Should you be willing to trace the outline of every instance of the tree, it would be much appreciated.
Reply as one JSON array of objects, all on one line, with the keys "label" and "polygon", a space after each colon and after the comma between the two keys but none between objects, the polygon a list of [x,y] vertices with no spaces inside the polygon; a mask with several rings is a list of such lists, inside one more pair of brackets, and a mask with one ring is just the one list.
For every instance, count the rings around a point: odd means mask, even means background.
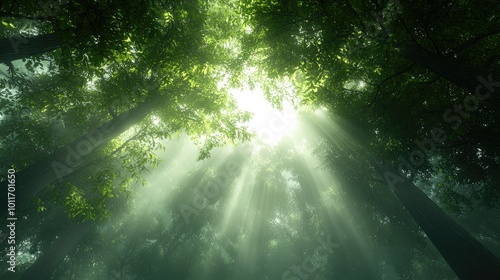
[{"label": "tree", "polygon": [[[250,135],[238,126],[238,120],[247,120],[249,115],[237,112],[234,103],[228,99],[228,93],[218,87],[215,81],[219,74],[215,72],[225,67],[224,63],[231,63],[220,58],[208,58],[211,52],[216,51],[220,46],[212,46],[197,50],[192,47],[190,40],[195,40],[202,44],[204,39],[200,33],[204,28],[196,32],[192,33],[182,30],[172,31],[178,35],[165,40],[161,37],[148,37],[148,44],[141,42],[136,45],[142,52],[120,60],[114,60],[108,63],[108,75],[101,76],[97,87],[103,91],[101,108],[109,108],[111,103],[117,103],[123,106],[117,113],[129,110],[78,138],[31,165],[21,172],[17,184],[17,195],[27,201],[48,184],[72,171],[72,167],[77,165],[94,151],[142,120],[155,109],[159,118],[166,122],[168,131],[157,133],[164,136],[183,130],[189,134],[205,137],[200,157],[208,157],[210,149],[232,139],[246,139]],[[186,24],[186,29],[193,30],[202,27],[205,15],[192,3],[180,8],[176,6],[173,14],[166,12],[161,16],[170,15],[165,21],[169,22],[171,16],[179,16],[179,24]],[[141,100],[145,102],[130,110],[130,103],[138,104]],[[185,19],[188,10],[194,17],[189,21]],[[67,98],[65,106],[72,105],[74,100]],[[163,57],[158,57],[158,47],[162,47]],[[70,86],[69,91],[80,90]],[[219,113],[224,108],[228,110],[224,113]],[[151,32],[163,32],[156,30],[151,28]],[[220,55],[225,55],[224,51],[219,51]],[[138,92],[130,93],[134,88]],[[6,198],[6,191],[1,195]],[[114,53],[116,49],[108,50]]]},{"label": "tree", "polygon": [[437,74],[441,77],[446,79],[470,93],[474,93],[478,103],[484,100],[498,110],[500,105],[498,93],[495,93],[495,88],[500,88],[500,75],[493,73],[474,65],[470,65],[464,62],[460,62],[456,59],[450,59],[438,54],[434,54],[415,44],[408,44],[401,47],[401,54],[413,61],[427,68]]},{"label": "tree", "polygon": [[[138,31],[151,34],[158,25],[154,23],[158,13],[163,9],[170,10],[172,6],[157,7],[158,3],[149,4],[149,1],[129,1],[98,3],[90,1],[54,1],[50,0],[37,2],[13,1],[4,2],[0,7],[0,14],[7,29],[1,42],[2,50],[2,57],[1,62],[5,63],[18,59],[28,59],[32,56],[62,48],[58,67],[66,67],[68,71],[76,71],[75,67],[80,66],[95,71],[108,59],[130,52],[131,34],[138,36]],[[38,31],[33,36],[27,35],[34,30]],[[130,20],[133,18],[141,18],[141,21]],[[134,41],[133,44],[138,45],[141,41]]]},{"label": "tree", "polygon": [[[488,177],[481,182],[491,182],[499,167],[494,161],[500,152],[489,143],[498,127],[493,120],[498,116],[498,100],[496,94],[488,101],[493,107],[480,107],[481,96],[475,98],[471,93],[490,95],[498,84],[496,65],[489,63],[489,70],[469,61],[487,61],[496,45],[493,38],[498,34],[495,27],[496,18],[487,10],[496,7],[495,2],[476,10],[472,7],[436,1],[429,7],[423,3],[390,1],[382,3],[371,1],[361,3],[328,1],[306,2],[283,1],[270,3],[245,2],[243,6],[258,38],[256,47],[267,60],[266,70],[277,69],[277,75],[288,75],[292,76],[306,103],[324,106],[354,127],[366,132],[362,142],[376,158],[384,159],[396,165],[400,163],[401,153],[409,154],[416,149],[415,142],[420,143],[438,123],[452,123],[448,145],[435,145],[432,152],[410,160],[418,163],[412,173],[432,174],[432,163],[425,163],[426,159],[438,155],[449,159],[450,165],[445,168],[451,173],[454,167],[459,173],[476,178],[474,169]],[[449,121],[450,113],[456,113],[458,108],[470,107],[471,101],[477,102],[473,110],[482,116],[463,115],[460,123]],[[487,167],[478,161],[482,157],[473,154],[474,149],[486,150],[485,157],[493,163]],[[481,126],[487,127],[473,144],[471,132]],[[456,29],[450,28],[454,23],[465,28],[467,36],[460,36]],[[486,183],[490,192],[498,194],[498,189],[495,184]],[[449,24],[437,24],[444,16]],[[466,158],[474,164],[467,164],[458,158]],[[455,111],[447,112],[447,107],[453,107]],[[489,87],[490,93],[484,91],[485,87]],[[249,43],[248,48],[255,47]]]},{"label": "tree", "polygon": [[60,236],[58,236],[49,249],[45,252],[43,252],[42,256],[38,257],[35,263],[31,265],[27,271],[23,273],[22,277],[19,279],[46,279],[50,277],[53,271],[66,256],[71,251],[87,232],[90,227],[90,222],[86,222],[85,224],[72,224],[65,229]]},{"label": "tree", "polygon": [[[498,17],[490,11],[499,5],[490,2],[474,9],[469,2],[421,1],[210,1],[96,1],[78,0],[49,2],[48,9],[39,9],[40,2],[12,1],[0,4],[1,38],[58,36],[58,50],[41,53],[27,42],[24,46],[38,54],[30,57],[20,54],[28,71],[15,71],[20,62],[8,63],[10,76],[2,72],[0,103],[0,174],[9,165],[19,171],[16,213],[19,218],[18,252],[27,257],[19,264],[26,277],[85,278],[265,279],[294,277],[353,278],[452,278],[453,271],[465,278],[476,272],[488,277],[497,273],[498,260],[479,243],[496,235],[474,232],[476,240],[438,208],[473,217],[460,209],[498,206],[499,133],[497,102],[490,89],[496,89],[499,70],[494,55],[497,49]],[[250,139],[244,123],[250,115],[239,111],[228,88],[260,88],[276,107],[288,94],[297,92],[303,104],[320,109],[305,117],[298,134],[274,147],[252,147],[239,154],[243,147],[216,149],[210,159],[212,148]],[[397,172],[385,173],[383,166],[378,169],[394,188],[395,197],[387,186],[377,183],[369,158],[399,167]],[[186,133],[197,145],[200,162],[189,165],[196,155],[196,151],[166,140]],[[319,253],[317,237],[330,233],[329,240],[342,244]],[[479,85],[483,94],[490,93],[487,107],[474,96]],[[324,163],[307,154],[315,143]],[[153,186],[135,192],[150,174]],[[157,172],[149,174],[161,157],[167,159]],[[1,182],[0,200],[6,200],[5,182]],[[446,140],[429,143],[439,131]],[[416,177],[415,184],[405,178],[406,174]],[[167,148],[168,153],[158,156],[160,148]],[[434,202],[416,188],[425,189]]]},{"label": "tree", "polygon": [[[200,145],[200,158],[208,157],[212,148],[226,143],[249,139],[249,134],[240,124],[248,119],[249,115],[238,111],[226,88],[221,88],[217,83],[222,75],[237,74],[237,68],[225,69],[228,64],[236,65],[225,49],[213,42],[205,41],[204,36],[220,31],[204,26],[208,11],[206,7],[200,8],[195,2],[163,4],[152,12],[152,26],[119,39],[118,43],[131,48],[125,53],[111,45],[99,46],[100,51],[113,55],[97,57],[97,68],[79,70],[83,64],[71,65],[72,53],[68,60],[58,58],[68,49],[46,55],[58,62],[57,69],[48,73],[26,75],[27,83],[9,83],[9,90],[15,98],[4,100],[8,108],[3,113],[3,132],[14,148],[9,150],[2,144],[2,156],[15,154],[22,147],[28,147],[14,162],[15,169],[22,170],[17,174],[16,191],[19,213],[28,219],[38,217],[35,212],[62,203],[71,218],[98,220],[110,197],[127,194],[127,189],[122,194],[117,180],[129,181],[155,163],[153,151],[158,149],[162,140],[184,132]],[[34,274],[53,276],[59,262],[72,253],[86,231],[82,226],[73,225],[60,235],[62,239],[43,251],[41,256],[25,274],[28,278]],[[63,130],[62,137],[51,135],[47,138],[42,131]],[[38,223],[31,223],[29,227],[35,235]],[[7,206],[2,203],[2,216],[7,214]],[[76,72],[84,75],[80,79],[72,80]],[[219,32],[217,36],[223,38],[232,34]],[[40,143],[30,147],[29,141]],[[26,241],[34,236],[23,236]],[[7,193],[3,192],[1,196],[6,199]],[[79,51],[85,48],[76,46]]]},{"label": "tree", "polygon": [[[68,175],[96,150],[108,143],[112,139],[116,137],[147,116],[159,101],[153,99],[109,121],[97,128],[89,132],[52,154],[34,163],[19,173],[16,183],[16,196],[19,201],[29,201],[34,197],[45,187],[49,184],[57,180],[62,180],[64,176]],[[1,198],[7,200],[7,187],[8,181],[3,181]],[[2,213],[7,214],[7,204],[2,204]]]},{"label": "tree", "polygon": [[445,213],[417,187],[405,178],[400,177],[399,174],[385,168],[378,163],[374,162],[374,167],[381,176],[393,190],[396,195],[427,235],[446,260],[450,266],[461,279],[497,279],[500,274],[500,260],[494,255],[458,224],[454,221]]},{"label": "tree", "polygon": [[60,44],[58,36],[55,34],[45,34],[43,35],[39,35],[27,38],[23,37],[14,37],[10,38],[0,39],[0,62],[5,64],[10,65],[12,61],[39,55],[49,52],[59,48]]},{"label": "tree", "polygon": [[[395,1],[358,3],[326,1],[305,3],[293,2],[243,4],[243,9],[248,16],[256,39],[246,46],[250,49],[255,48],[268,63],[262,65],[268,72],[291,76],[306,103],[327,107],[356,127],[365,130],[375,143],[391,143],[391,147],[386,147],[385,154],[392,153],[392,158],[398,158],[400,151],[414,149],[415,143],[407,139],[428,138],[429,131],[437,125],[451,126],[447,145],[436,145],[436,151],[450,160],[450,173],[456,165],[460,165],[460,172],[471,174],[482,168],[480,176],[488,181],[496,179],[495,171],[478,167],[487,165],[468,155],[468,164],[457,158],[477,148],[485,152],[482,161],[488,161],[490,166],[497,166],[494,159],[500,152],[492,143],[495,133],[485,133],[480,127],[486,127],[490,131],[498,131],[499,127],[491,120],[499,118],[495,109],[497,96],[492,92],[498,85],[498,66],[494,62],[495,37],[498,33],[495,23],[498,19],[485,16],[497,6],[493,2],[479,8],[436,0],[430,9],[426,4],[418,2]],[[466,108],[459,123],[454,116],[460,108]],[[498,195],[498,189],[493,183],[488,186]],[[484,106],[480,99],[485,99],[492,107]],[[448,24],[444,25],[439,23],[444,17]],[[477,90],[479,98],[473,97]]]}]

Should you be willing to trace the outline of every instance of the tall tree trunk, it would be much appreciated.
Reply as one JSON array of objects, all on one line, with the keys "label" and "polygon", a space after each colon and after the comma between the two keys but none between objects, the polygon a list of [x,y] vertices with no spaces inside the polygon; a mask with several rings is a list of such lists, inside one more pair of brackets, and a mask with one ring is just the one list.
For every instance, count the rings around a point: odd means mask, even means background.
[{"label": "tall tree trunk", "polygon": [[15,60],[26,58],[36,55],[40,55],[54,50],[60,48],[60,43],[59,38],[56,34],[53,33],[49,34],[39,35],[32,37],[18,37],[6,38],[0,39],[0,63],[4,63],[7,64]]},{"label": "tall tree trunk", "polygon": [[379,174],[385,179],[396,195],[432,242],[444,258],[460,279],[467,280],[474,280],[478,279],[485,280],[493,280],[500,279],[500,260],[494,255],[458,224],[453,220],[430,199],[417,187],[411,182],[398,176],[398,172],[385,168],[373,161],[373,165]]},{"label": "tall tree trunk", "polygon": [[[500,110],[500,75],[497,73],[492,73],[478,66],[474,65],[438,54],[429,52],[429,51],[415,44],[407,44],[400,47],[400,53],[407,58],[419,64],[432,71],[441,77],[453,83],[466,91],[474,94],[480,85],[481,86],[480,93],[483,94],[491,93],[486,102],[494,106],[496,110]],[[492,89],[492,84],[487,81],[495,81]]]},{"label": "tall tree trunk", "polygon": [[74,223],[69,226],[64,231],[43,254],[37,258],[37,259],[22,276],[20,279],[25,280],[51,279],[52,274],[57,267],[63,260],[74,248],[78,243],[87,233],[91,227],[91,222],[86,222],[80,224]]},{"label": "tall tree trunk", "polygon": [[[108,143],[113,139],[146,117],[160,103],[155,99],[151,99],[122,114],[85,134],[66,146],[43,158],[16,174],[15,189],[15,199],[17,203],[26,203],[31,199],[47,185],[57,180],[61,181],[64,176],[72,173],[77,166],[90,156],[98,149]],[[0,182],[0,217],[7,215],[7,199],[8,181]]]}]

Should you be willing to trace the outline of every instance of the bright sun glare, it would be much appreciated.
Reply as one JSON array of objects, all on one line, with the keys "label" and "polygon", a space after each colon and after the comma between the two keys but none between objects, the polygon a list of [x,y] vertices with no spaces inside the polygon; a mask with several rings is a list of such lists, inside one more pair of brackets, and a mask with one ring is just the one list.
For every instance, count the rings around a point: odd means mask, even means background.
[{"label": "bright sun glare", "polygon": [[254,89],[232,90],[231,93],[236,99],[239,109],[252,113],[253,115],[251,119],[247,125],[249,129],[255,133],[257,140],[263,144],[273,146],[278,144],[283,137],[290,134],[296,126],[296,112],[291,102],[285,101],[282,105],[282,110],[277,109],[272,106],[270,102],[266,100],[262,91],[257,87]]}]

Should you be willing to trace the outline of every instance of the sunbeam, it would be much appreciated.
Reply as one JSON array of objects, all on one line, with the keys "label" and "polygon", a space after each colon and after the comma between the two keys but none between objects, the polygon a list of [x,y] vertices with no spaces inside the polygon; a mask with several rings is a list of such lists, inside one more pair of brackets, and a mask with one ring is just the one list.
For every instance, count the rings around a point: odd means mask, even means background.
[{"label": "sunbeam", "polygon": [[286,100],[281,104],[282,108],[280,109],[275,108],[265,97],[259,86],[256,86],[253,90],[246,88],[238,90],[232,90],[231,92],[237,102],[239,109],[252,113],[252,119],[245,125],[255,134],[258,145],[268,145],[275,146],[286,136],[293,134],[297,119],[297,114],[291,101]]},{"label": "sunbeam", "polygon": [[500,85],[498,1],[288,1],[279,0],[47,1],[0,1],[0,178],[0,243],[4,244],[2,280],[29,279],[217,280],[380,279],[500,279],[500,187],[500,97],[495,91]]}]

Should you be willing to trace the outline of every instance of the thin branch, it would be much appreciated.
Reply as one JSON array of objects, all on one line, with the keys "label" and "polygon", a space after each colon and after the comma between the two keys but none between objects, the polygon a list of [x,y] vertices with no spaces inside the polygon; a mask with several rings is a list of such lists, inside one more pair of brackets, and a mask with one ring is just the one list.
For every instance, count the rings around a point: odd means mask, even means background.
[{"label": "thin branch", "polygon": [[452,52],[455,54],[457,54],[477,43],[481,40],[487,37],[500,33],[500,27],[498,27],[490,31],[476,36],[470,39],[455,47]]},{"label": "thin branch", "polygon": [[362,19],[361,18],[358,13],[352,6],[349,2],[350,1],[346,0],[345,3],[349,9],[356,17],[360,23],[361,27],[362,26],[364,32],[366,30],[366,26]]},{"label": "thin branch", "polygon": [[144,130],[145,129],[141,129],[137,134],[132,137],[131,137],[128,139],[121,145],[111,153],[110,154],[110,155],[114,155],[119,153],[126,145],[132,141],[137,140],[142,134]]},{"label": "thin branch", "polygon": [[427,23],[425,27],[425,32],[428,38],[429,38],[433,45],[435,49],[438,54],[442,54],[441,53],[440,49],[435,41],[430,35],[428,28],[428,27]]},{"label": "thin branch", "polygon": [[416,63],[412,63],[412,64],[405,68],[395,73],[390,76],[385,78],[382,82],[379,83],[376,90],[375,95],[373,99],[367,106],[368,107],[372,106],[379,97],[381,92],[382,87],[391,79],[395,77],[399,76],[407,72],[412,69],[415,64]]},{"label": "thin branch", "polygon": [[418,88],[419,90],[423,90],[427,87],[434,83],[435,82],[440,79],[440,76],[436,75],[434,75],[436,76],[432,79],[428,81],[420,83],[420,84],[424,85]]}]

